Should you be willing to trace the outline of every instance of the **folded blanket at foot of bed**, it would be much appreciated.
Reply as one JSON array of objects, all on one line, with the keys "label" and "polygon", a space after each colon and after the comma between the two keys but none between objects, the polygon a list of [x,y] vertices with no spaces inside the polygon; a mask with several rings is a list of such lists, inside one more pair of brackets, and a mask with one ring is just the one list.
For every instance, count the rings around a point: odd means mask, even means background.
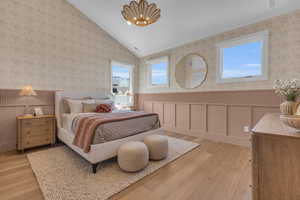
[{"label": "folded blanket at foot of bed", "polygon": [[[123,124],[125,127],[128,123],[128,126],[140,126],[137,124],[129,123],[135,120],[140,120],[144,118],[154,117],[155,121],[151,129],[155,127],[158,128],[160,127],[158,114],[154,113],[148,113],[140,111],[138,112],[126,112],[108,113],[102,114],[104,113],[92,113],[81,115],[79,115],[73,119],[72,128],[74,130],[75,136],[73,143],[76,146],[80,147],[86,153],[90,152],[90,148],[93,143],[95,136],[96,131],[98,127],[103,126],[106,124],[114,123],[118,122]],[[111,138],[119,139],[125,137],[130,136],[125,130],[123,135],[118,135],[118,137],[113,137]],[[133,129],[138,130],[137,128],[131,127],[126,127],[128,129]],[[138,132],[136,131],[131,134],[137,134]],[[146,129],[141,131],[147,131]]]}]

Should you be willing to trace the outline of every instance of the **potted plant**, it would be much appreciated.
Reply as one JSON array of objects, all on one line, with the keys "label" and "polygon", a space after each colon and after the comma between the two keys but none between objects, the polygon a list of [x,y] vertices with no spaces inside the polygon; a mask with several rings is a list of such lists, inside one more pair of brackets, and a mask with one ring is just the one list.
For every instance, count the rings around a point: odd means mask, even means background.
[{"label": "potted plant", "polygon": [[292,80],[276,80],[275,83],[274,90],[275,88],[275,93],[280,95],[284,97],[286,99],[285,100],[280,106],[281,113],[285,115],[292,115],[296,102],[295,102],[300,93],[300,82],[298,79],[294,79]]}]

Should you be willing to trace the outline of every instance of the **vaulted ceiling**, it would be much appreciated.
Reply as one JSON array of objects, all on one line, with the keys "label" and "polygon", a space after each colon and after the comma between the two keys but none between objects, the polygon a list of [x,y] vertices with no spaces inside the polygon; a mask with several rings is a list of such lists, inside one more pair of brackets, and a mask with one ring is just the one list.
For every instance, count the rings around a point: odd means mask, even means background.
[{"label": "vaulted ceiling", "polygon": [[150,2],[155,2],[161,10],[161,19],[156,23],[146,27],[137,27],[133,25],[128,25],[122,17],[120,12],[124,4],[128,4],[131,0],[67,0],[117,40],[138,56],[144,56],[174,47],[212,35],[229,30],[233,28],[248,24],[277,15],[279,15],[294,9],[300,8],[300,0],[147,0]]}]

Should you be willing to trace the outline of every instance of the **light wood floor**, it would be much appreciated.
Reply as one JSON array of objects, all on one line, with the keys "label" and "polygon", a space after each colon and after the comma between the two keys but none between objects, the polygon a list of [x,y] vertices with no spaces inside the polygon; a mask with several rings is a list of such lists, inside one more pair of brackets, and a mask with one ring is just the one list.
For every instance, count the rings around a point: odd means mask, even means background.
[{"label": "light wood floor", "polygon": [[[116,195],[111,198],[111,200],[251,200],[251,195],[249,187],[250,179],[249,149],[244,147],[198,139],[193,137],[170,133],[168,135],[200,143],[200,146],[177,160],[171,163],[149,176],[145,178]],[[14,152],[0,154],[0,200],[44,200],[35,177],[25,154],[19,154]]]}]

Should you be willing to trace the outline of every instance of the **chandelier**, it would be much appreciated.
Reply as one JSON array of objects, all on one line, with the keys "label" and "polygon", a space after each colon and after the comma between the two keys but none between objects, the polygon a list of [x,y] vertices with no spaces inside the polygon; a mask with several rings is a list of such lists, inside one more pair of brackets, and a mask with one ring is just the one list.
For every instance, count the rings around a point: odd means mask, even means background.
[{"label": "chandelier", "polygon": [[125,5],[123,6],[122,15],[129,25],[133,24],[137,26],[146,26],[156,22],[160,17],[160,9],[156,7],[158,6],[154,3],[149,4],[146,0],[139,0],[139,2],[132,0],[129,5]]}]

